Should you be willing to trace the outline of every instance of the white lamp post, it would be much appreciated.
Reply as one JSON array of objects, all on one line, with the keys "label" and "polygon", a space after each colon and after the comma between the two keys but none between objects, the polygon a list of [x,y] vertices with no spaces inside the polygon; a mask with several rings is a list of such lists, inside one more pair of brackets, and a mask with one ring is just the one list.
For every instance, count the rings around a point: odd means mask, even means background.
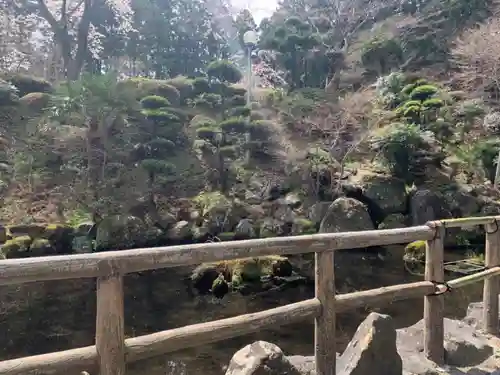
[{"label": "white lamp post", "polygon": [[252,78],[252,63],[251,59],[252,51],[258,43],[258,37],[257,33],[253,30],[247,30],[243,35],[243,41],[247,51],[247,98],[246,103],[249,107],[251,100]]}]

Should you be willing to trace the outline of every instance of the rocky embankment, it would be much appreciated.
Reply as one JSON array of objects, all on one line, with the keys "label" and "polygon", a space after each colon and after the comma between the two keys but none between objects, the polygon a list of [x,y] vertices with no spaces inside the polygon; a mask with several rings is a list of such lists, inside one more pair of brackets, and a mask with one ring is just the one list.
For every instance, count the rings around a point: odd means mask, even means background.
[{"label": "rocky embankment", "polygon": [[[387,315],[372,313],[361,323],[349,344],[342,354],[337,354],[337,375],[462,375],[466,374],[483,375],[500,375],[500,338],[482,333],[478,328],[482,318],[482,303],[474,303],[469,306],[467,316],[462,320],[445,319],[445,365],[439,366],[425,358],[423,351],[423,320],[407,328],[397,330],[391,317]],[[294,356],[285,356],[279,346],[263,341],[257,341],[238,351],[232,358],[225,375],[315,375],[314,357]]]},{"label": "rocky embankment", "polygon": [[[46,255],[66,254],[157,245],[168,245],[258,237],[267,237],[308,233],[382,229],[420,224],[433,219],[500,213],[499,193],[487,186],[474,186],[455,183],[440,172],[441,180],[434,178],[434,185],[422,184],[409,188],[402,181],[382,173],[358,171],[324,189],[319,200],[310,200],[283,182],[268,183],[257,175],[228,197],[215,192],[180,201],[167,212],[150,208],[146,202],[139,202],[127,213],[106,217],[97,223],[82,223],[74,227],[64,224],[36,224],[7,226],[0,231],[1,253],[8,259]],[[126,335],[133,336],[253,312],[299,301],[312,296],[313,255],[284,257],[268,257],[132,274],[125,278],[125,309]],[[63,282],[45,282],[14,286],[0,287],[0,331],[7,333],[0,339],[0,358],[10,358],[68,349],[93,344],[95,325],[95,282],[91,280],[70,280]],[[336,259],[336,283],[339,294],[416,280],[404,273],[401,248],[387,251],[384,261],[368,252],[350,251],[340,252]],[[259,338],[279,337],[294,346],[312,338],[311,324],[307,323],[272,332],[268,336],[256,334]],[[210,355],[210,362],[218,371],[232,351],[246,341],[248,337],[199,350]],[[339,340],[352,333],[351,327],[364,317],[364,310],[338,319],[346,331]],[[466,233],[466,241],[484,240],[480,231]],[[396,304],[391,307],[397,316],[406,308]],[[183,360],[198,357],[191,352],[179,357]],[[449,236],[453,245],[463,240],[458,236]],[[410,318],[417,320],[422,308],[418,307]],[[211,366],[204,362],[196,368]]]}]

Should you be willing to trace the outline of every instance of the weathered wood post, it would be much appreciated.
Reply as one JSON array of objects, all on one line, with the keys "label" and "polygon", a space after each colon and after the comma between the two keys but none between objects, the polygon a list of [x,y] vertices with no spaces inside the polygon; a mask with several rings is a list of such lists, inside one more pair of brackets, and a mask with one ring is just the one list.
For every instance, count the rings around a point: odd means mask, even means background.
[{"label": "weathered wood post", "polygon": [[335,300],[334,260],[334,251],[315,252],[315,293],[316,297],[321,303],[321,313],[315,320],[315,353],[316,375],[335,375],[336,370],[336,323]]},{"label": "weathered wood post", "polygon": [[[498,335],[499,331],[499,305],[500,283],[500,279],[497,275],[484,280],[483,299],[483,328],[488,334]],[[485,257],[485,267],[490,268],[500,266],[500,230],[497,217],[494,223],[485,225],[486,236]]]},{"label": "weathered wood post", "polygon": [[[444,295],[429,295],[424,298],[424,352],[427,358],[438,364],[444,364]],[[425,280],[440,283],[444,282],[444,245],[445,229],[442,223],[438,221],[426,223],[435,230],[435,238],[426,242],[425,267]]]},{"label": "weathered wood post", "polygon": [[124,307],[123,276],[115,274],[111,271],[109,276],[105,276],[97,278],[97,304],[96,327],[96,346],[98,358],[99,371],[100,375],[125,375],[125,355],[124,332]]}]

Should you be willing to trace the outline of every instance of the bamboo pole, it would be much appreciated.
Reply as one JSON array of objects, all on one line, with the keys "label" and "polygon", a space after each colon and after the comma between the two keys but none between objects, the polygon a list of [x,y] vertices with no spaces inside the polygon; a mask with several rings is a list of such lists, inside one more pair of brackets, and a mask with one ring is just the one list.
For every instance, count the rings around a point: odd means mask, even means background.
[{"label": "bamboo pole", "polygon": [[97,283],[97,304],[96,327],[96,345],[99,368],[99,375],[125,375],[125,352],[124,329],[124,305],[123,278],[117,274],[112,276],[98,278]]},{"label": "bamboo pole", "polygon": [[334,260],[334,251],[315,253],[315,290],[316,298],[321,302],[321,314],[315,318],[315,353],[316,375],[335,375],[336,370],[336,322],[335,299]]},{"label": "bamboo pole", "polygon": [[[485,279],[483,293],[483,327],[486,332],[490,334],[497,335],[499,332],[499,305],[500,281],[498,276],[492,276],[492,277]],[[498,222],[496,220],[494,224],[485,225],[486,237],[486,249],[485,266],[491,269],[492,268],[500,266],[500,230]]]},{"label": "bamboo pole", "polygon": [[[438,364],[444,364],[444,296],[429,295],[424,298],[424,352],[427,358]],[[441,222],[431,222],[427,224],[435,230],[435,238],[426,242],[425,277],[426,281],[436,282],[440,283],[444,282],[444,242],[445,230]]]}]

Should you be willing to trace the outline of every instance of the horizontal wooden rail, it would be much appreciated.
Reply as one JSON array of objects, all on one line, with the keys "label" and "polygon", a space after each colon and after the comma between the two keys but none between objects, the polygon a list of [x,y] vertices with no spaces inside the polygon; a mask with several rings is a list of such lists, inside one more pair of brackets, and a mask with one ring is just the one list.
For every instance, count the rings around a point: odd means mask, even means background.
[{"label": "horizontal wooden rail", "polygon": [[473,217],[465,218],[451,219],[447,219],[436,221],[442,224],[446,228],[465,228],[474,226],[483,225],[493,224],[496,220],[500,220],[500,216],[488,216],[486,217]]},{"label": "horizontal wooden rail", "polygon": [[[422,226],[394,229],[322,234],[164,247],[61,256],[5,260],[0,261],[0,285],[77,278],[98,278],[98,297],[96,345],[82,348],[0,362],[0,375],[47,374],[87,370],[100,371],[101,375],[124,375],[126,362],[133,362],[168,353],[224,340],[314,317],[316,321],[315,343],[316,375],[335,375],[335,330],[330,323],[334,322],[336,313],[367,306],[425,296],[424,321],[424,350],[428,358],[439,364],[444,359],[443,334],[443,296],[434,294],[445,287],[443,269],[443,243],[446,228],[484,225],[486,229],[486,266],[490,269],[447,282],[452,289],[484,280],[485,328],[488,333],[498,334],[498,297],[500,269],[500,233],[499,216],[434,221]],[[286,255],[316,252],[316,298],[260,312],[168,330],[123,340],[123,304],[122,275],[134,272],[269,255]],[[335,296],[333,255],[330,251],[413,242],[417,240],[426,240],[426,281],[387,287]]]},{"label": "horizontal wooden rail", "polygon": [[[500,267],[496,267],[479,272],[469,275],[458,278],[446,283],[452,288],[459,288],[481,281],[488,279],[492,277],[500,275]],[[439,288],[443,289],[446,287],[441,287]]]},{"label": "horizontal wooden rail", "polygon": [[[207,344],[256,332],[263,329],[276,327],[318,316],[322,306],[317,298],[307,300],[263,311],[220,320],[192,325],[128,339],[125,340],[126,354],[126,362],[132,362],[180,350]],[[71,370],[75,371],[90,370],[96,367],[97,353],[95,345],[82,348],[4,361],[0,363],[0,375],[12,375],[50,373],[63,370]],[[424,281],[414,283],[397,285],[336,296],[336,307],[338,312],[343,312],[368,305],[375,305],[389,301],[395,301],[421,297],[435,291],[435,285],[429,282]]]},{"label": "horizontal wooden rail", "polygon": [[415,227],[381,230],[320,234],[274,238],[174,246],[70,255],[4,260],[0,261],[0,285],[17,284],[31,282],[77,278],[91,278],[116,274],[124,274],[154,269],[166,268],[259,256],[295,254],[328,251],[405,243],[421,240],[431,239],[434,234],[434,230],[425,225]]}]

